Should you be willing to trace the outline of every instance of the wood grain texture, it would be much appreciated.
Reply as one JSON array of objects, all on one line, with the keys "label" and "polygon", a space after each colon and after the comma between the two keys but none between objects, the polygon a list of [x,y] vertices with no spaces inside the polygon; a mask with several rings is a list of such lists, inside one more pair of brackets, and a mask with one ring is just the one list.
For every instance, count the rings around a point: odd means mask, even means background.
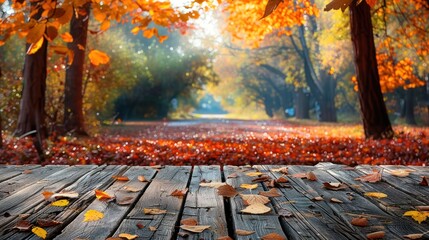
[{"label": "wood grain texture", "polygon": [[[210,225],[211,228],[200,233],[192,233],[182,230],[179,231],[190,235],[185,239],[193,239],[197,240],[202,239],[216,239],[219,237],[228,235],[228,234],[223,197],[217,194],[217,189],[208,187],[200,187],[199,185],[202,180],[216,182],[222,182],[220,167],[218,166],[195,166],[193,172],[188,194],[187,195],[182,217],[181,219],[192,218],[196,219],[199,225]],[[179,234],[178,239],[183,239]]]},{"label": "wood grain texture", "polygon": [[16,176],[22,175],[23,174],[25,170],[30,170],[41,167],[40,165],[0,165],[0,182],[7,180]]}]

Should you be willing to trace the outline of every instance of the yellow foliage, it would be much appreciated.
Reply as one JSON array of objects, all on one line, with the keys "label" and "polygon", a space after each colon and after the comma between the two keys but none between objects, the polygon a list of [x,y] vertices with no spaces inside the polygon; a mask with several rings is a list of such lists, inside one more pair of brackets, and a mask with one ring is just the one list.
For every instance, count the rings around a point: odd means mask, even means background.
[{"label": "yellow foliage", "polygon": [[416,221],[420,224],[421,222],[426,221],[429,216],[429,211],[419,211],[411,210],[413,211],[409,211],[405,212],[403,216],[410,216]]},{"label": "yellow foliage", "polygon": [[90,209],[92,210],[88,210],[84,215],[84,220],[82,221],[86,222],[93,221],[97,221],[103,218],[104,216],[104,214],[103,213],[96,210]]},{"label": "yellow foliage", "polygon": [[383,198],[387,197],[387,194],[386,194],[379,192],[367,192],[363,194],[366,196],[378,198]]},{"label": "yellow foliage", "polygon": [[60,207],[64,207],[69,205],[69,201],[66,199],[61,199],[63,200],[58,200],[54,202],[51,203],[52,206]]},{"label": "yellow foliage", "polygon": [[47,231],[45,229],[38,227],[33,227],[32,230],[33,233],[39,237],[43,239],[46,239],[47,235]]}]

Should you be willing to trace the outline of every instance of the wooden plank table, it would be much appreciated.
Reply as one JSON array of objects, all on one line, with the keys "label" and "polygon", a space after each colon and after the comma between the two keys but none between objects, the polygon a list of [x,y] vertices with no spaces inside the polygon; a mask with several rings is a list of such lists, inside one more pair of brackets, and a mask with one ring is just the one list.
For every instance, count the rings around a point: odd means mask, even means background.
[{"label": "wooden plank table", "polygon": [[[424,176],[429,180],[429,167],[407,166],[358,166],[354,168],[330,163],[321,163],[315,166],[292,165],[288,166],[271,165],[249,166],[155,166],[93,166],[46,166],[30,165],[18,166],[0,165],[0,239],[41,239],[31,231],[41,227],[46,232],[46,239],[105,239],[125,233],[136,235],[136,239],[271,239],[269,234],[275,234],[281,239],[367,239],[367,234],[380,231],[384,232],[384,239],[405,239],[406,234],[424,234],[423,239],[429,239],[429,218],[419,223],[408,216],[403,216],[405,212],[429,205],[429,187],[420,184]],[[258,200],[258,192],[276,190],[279,196],[271,197],[265,205],[269,210],[262,214],[250,214],[241,212],[247,206],[241,196],[250,194]],[[46,200],[43,194],[48,191],[55,193],[71,191],[80,194],[75,198],[69,198],[67,206],[52,206],[52,200]],[[198,232],[182,229],[181,225],[190,219],[209,228]],[[376,170],[382,173],[382,180],[374,183],[355,180]],[[227,184],[237,191],[237,196],[227,197],[219,195],[216,187]],[[323,187],[325,182],[342,183],[343,189],[334,190]],[[99,220],[85,221],[86,216],[95,210],[103,215]],[[368,226],[357,226],[351,221],[362,216],[368,220]],[[113,198],[107,200],[96,198],[95,189],[105,192]],[[379,198],[367,196],[368,192],[386,193],[387,197]],[[298,176],[311,171],[317,178],[310,180]],[[410,174],[401,178],[395,175],[397,169]],[[243,188],[241,184],[255,184],[252,189]],[[213,186],[200,186],[202,182]],[[248,235],[244,235],[242,230],[248,231]],[[278,179],[284,180],[277,184]],[[340,203],[330,200],[337,199]]]}]

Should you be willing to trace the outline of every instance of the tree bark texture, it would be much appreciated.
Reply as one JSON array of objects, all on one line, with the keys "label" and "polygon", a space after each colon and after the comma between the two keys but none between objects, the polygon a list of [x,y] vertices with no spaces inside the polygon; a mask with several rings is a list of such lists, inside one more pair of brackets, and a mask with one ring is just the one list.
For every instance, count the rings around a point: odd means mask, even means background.
[{"label": "tree bark texture", "polygon": [[365,137],[374,139],[393,138],[393,132],[381,90],[378,71],[372,25],[369,5],[364,1],[357,5],[357,0],[355,0],[349,5],[350,13],[351,34],[355,59],[355,66],[359,91],[359,97]]},{"label": "tree bark texture", "polygon": [[296,91],[295,96],[295,115],[297,119],[310,119],[309,111],[310,107],[310,95],[309,93],[305,93],[302,88],[300,88]]},{"label": "tree bark texture", "polygon": [[415,119],[414,109],[415,105],[415,92],[416,92],[414,88],[410,88],[405,90],[405,120],[407,124],[413,125],[417,125],[417,123]]},{"label": "tree bark texture", "polygon": [[321,77],[322,81],[321,82],[323,89],[324,94],[323,95],[320,104],[320,113],[319,120],[322,122],[337,122],[336,110],[335,103],[335,97],[336,81],[333,76],[328,74],[325,70],[321,70]]},{"label": "tree bark texture", "polygon": [[[74,14],[70,23],[70,33],[74,40],[73,42],[68,44],[68,46],[74,53],[74,58],[73,62],[66,71],[64,106],[64,126],[67,132],[73,131],[74,134],[81,135],[86,135],[84,122],[83,107],[83,76],[85,57],[85,51],[87,40],[87,35],[90,7],[90,3],[86,3],[82,9],[88,13],[84,16]],[[85,48],[82,51],[81,47]]]},{"label": "tree bark texture", "polygon": [[[2,144],[2,140],[3,142],[2,137],[2,120],[1,111],[0,113],[0,149],[1,149],[3,145]],[[2,71],[0,66],[0,82],[2,77]]]}]

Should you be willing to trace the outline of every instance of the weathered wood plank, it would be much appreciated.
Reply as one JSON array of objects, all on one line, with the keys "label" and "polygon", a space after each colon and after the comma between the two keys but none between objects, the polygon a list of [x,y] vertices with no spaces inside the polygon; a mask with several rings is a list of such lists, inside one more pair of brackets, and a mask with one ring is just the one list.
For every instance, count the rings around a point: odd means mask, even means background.
[{"label": "weathered wood plank", "polygon": [[[230,198],[229,200],[233,223],[233,230],[235,235],[235,239],[258,239],[270,233],[277,233],[286,238],[286,236],[282,229],[278,214],[275,211],[271,203],[267,204],[267,207],[271,207],[272,211],[266,214],[260,215],[254,215],[241,213],[241,210],[246,207],[243,202],[240,196],[235,196],[234,198]],[[256,169],[232,166],[224,166],[224,173],[227,183],[235,188],[243,194],[258,194],[259,191],[264,191],[262,184],[258,183],[258,187],[253,190],[245,190],[239,187],[242,184],[252,184],[252,177],[247,176],[245,172],[254,171]],[[247,236],[241,236],[236,234],[236,229],[252,231],[256,231],[254,234]],[[238,174],[236,178],[228,178],[229,175],[234,173]]]},{"label": "weathered wood plank", "polygon": [[[187,166],[183,166],[179,167],[175,166],[167,166],[160,170],[142,196],[128,215],[128,220],[123,221],[113,236],[118,236],[118,234],[123,233],[137,234],[140,237],[137,239],[171,239],[177,233],[176,224],[182,209],[184,199],[182,198],[171,196],[172,192],[177,189],[183,189],[187,188],[191,173],[191,167]],[[145,215],[144,210],[146,208],[156,208],[164,210],[168,210],[166,214],[154,215]],[[144,222],[144,228],[140,229],[135,225],[140,222]],[[149,227],[156,228],[156,231],[151,231]]]},{"label": "weathered wood plank", "polygon": [[[325,201],[315,202],[312,199],[318,195],[312,195],[308,193],[297,190],[293,184],[290,188],[276,188],[284,196],[271,198],[271,199],[276,210],[278,212],[284,209],[293,214],[293,217],[280,217],[281,222],[285,228],[288,238],[293,239],[338,239],[360,239],[349,225],[344,223],[344,220],[338,217],[327,204]],[[261,171],[277,180],[279,177],[290,178],[290,176],[286,176],[280,173],[269,171],[272,169],[286,167],[288,166],[256,166]]]},{"label": "weathered wood plank", "polygon": [[[66,239],[74,239],[78,238],[85,239],[105,239],[110,236],[111,236],[136,200],[143,194],[144,190],[148,184],[148,182],[142,182],[138,180],[138,176],[144,176],[149,182],[157,172],[153,169],[148,167],[139,167],[135,166],[127,170],[123,175],[128,177],[131,181],[117,181],[104,191],[112,196],[116,196],[117,201],[118,200],[131,197],[130,204],[124,205],[120,205],[113,201],[108,203],[97,200],[94,201],[73,220],[67,227],[63,229],[61,234],[58,235],[54,238],[59,240]],[[104,216],[101,220],[93,222],[83,222],[84,214],[91,209],[102,212]],[[133,188],[136,192],[129,192],[124,189],[124,187]]]},{"label": "weathered wood plank", "polygon": [[20,174],[14,177],[0,183],[0,200],[5,198],[11,195],[22,188],[24,188],[56,172],[64,169],[69,166],[63,165],[49,165],[47,166],[30,169],[32,170],[25,174]]},{"label": "weathered wood plank", "polygon": [[19,175],[24,174],[22,173],[26,170],[30,170],[35,169],[41,167],[40,165],[0,165],[0,182],[4,181]]},{"label": "weathered wood plank", "polygon": [[[312,181],[295,178],[291,178],[292,181],[298,185],[304,190],[308,192],[318,193],[321,196],[323,196],[329,207],[339,216],[344,220],[344,223],[348,224],[355,229],[356,233],[364,236],[365,235],[371,232],[382,230],[386,232],[386,239],[396,239],[410,232],[407,228],[412,226],[402,227],[402,220],[388,214],[365,197],[359,194],[355,194],[349,190],[341,191],[337,191],[327,190],[322,187],[323,182],[338,182],[338,180],[324,170],[321,170],[314,167],[306,166],[294,166],[289,169],[290,174],[313,171],[317,177],[317,181]],[[369,226],[365,227],[355,227],[350,224],[352,218],[360,215],[368,216],[369,222]],[[340,203],[329,202],[333,197],[344,202]],[[352,199],[348,198],[352,195]]]},{"label": "weathered wood plank", "polygon": [[[196,219],[199,225],[210,225],[211,229],[203,231],[202,233],[192,233],[182,230],[179,231],[190,235],[185,239],[193,239],[197,240],[202,239],[216,239],[219,237],[228,235],[228,231],[227,227],[223,197],[218,195],[216,188],[202,187],[198,186],[202,180],[217,182],[221,182],[222,178],[219,166],[194,166],[189,192],[186,197],[184,211],[181,219],[192,218]],[[182,239],[179,234],[178,239]]]},{"label": "weathered wood plank", "polygon": [[[102,166],[92,169],[88,169],[88,167],[78,166],[78,168],[82,168],[85,174],[64,189],[68,191],[75,191],[79,193],[79,198],[70,200],[69,206],[65,207],[57,207],[51,206],[49,202],[44,201],[36,212],[30,215],[26,220],[35,223],[39,219],[52,219],[63,223],[62,225],[46,228],[48,234],[48,238],[52,238],[54,236],[94,199],[94,189],[99,188],[103,189],[110,185],[113,181],[112,176],[120,173],[125,170],[126,166]],[[38,239],[38,237],[28,232],[18,232],[14,230],[3,236],[7,239]],[[11,226],[16,225],[12,221]]]}]

